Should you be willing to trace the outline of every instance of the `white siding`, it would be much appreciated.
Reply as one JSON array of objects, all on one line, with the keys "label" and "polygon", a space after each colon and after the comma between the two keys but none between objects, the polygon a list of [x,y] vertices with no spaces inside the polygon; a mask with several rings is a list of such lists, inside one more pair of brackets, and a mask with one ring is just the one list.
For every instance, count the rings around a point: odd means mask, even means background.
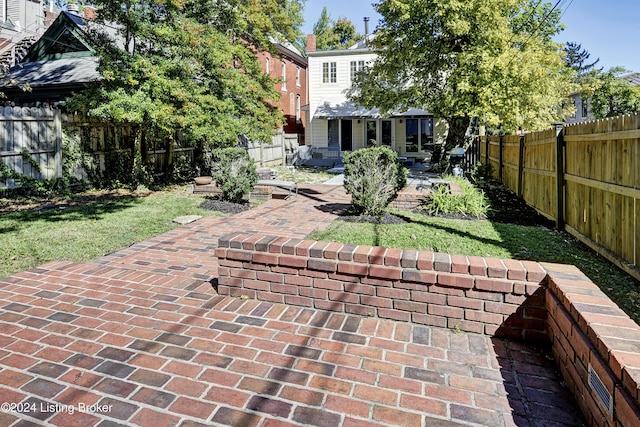
[{"label": "white siding", "polygon": [[353,127],[353,148],[354,150],[362,148],[365,148],[364,139],[365,139],[364,134],[364,120],[360,120],[360,123],[358,123],[358,119],[355,119]]},{"label": "white siding", "polygon": [[395,132],[395,138],[396,150],[399,154],[404,155],[406,151],[406,126],[405,119],[402,119],[400,124],[400,121],[396,121]]},{"label": "white siding", "polygon": [[328,147],[328,129],[327,120],[317,119],[311,121],[311,128],[312,138],[311,145],[324,148]]},{"label": "white siding", "polygon": [[[308,52],[308,62],[309,124],[306,137],[307,144],[318,147],[328,147],[328,127],[327,120],[323,118],[315,118],[318,108],[325,103],[332,105],[339,105],[347,102],[346,92],[351,86],[351,61],[364,61],[367,65],[375,60],[377,54],[365,49],[333,51]],[[396,117],[392,119],[376,119],[378,128],[378,143],[381,144],[381,128],[383,120],[392,120],[392,148],[401,154],[405,154],[406,129],[405,118]],[[365,133],[366,117],[352,117],[353,123],[352,146],[354,150],[365,147]],[[323,63],[333,63],[337,66],[336,82],[323,83]],[[440,121],[434,119],[434,142],[443,141],[446,134],[446,126],[439,125]]]},{"label": "white siding", "polygon": [[[350,61],[355,60],[373,61],[376,55],[372,53],[358,53],[351,55],[345,55],[309,56],[309,66],[308,70],[309,76],[309,87],[310,107],[314,112],[318,105],[327,100],[333,101],[340,100],[346,101],[345,91],[351,86],[350,75]],[[323,83],[322,63],[328,63],[335,62],[337,69],[337,79],[336,83]]]}]

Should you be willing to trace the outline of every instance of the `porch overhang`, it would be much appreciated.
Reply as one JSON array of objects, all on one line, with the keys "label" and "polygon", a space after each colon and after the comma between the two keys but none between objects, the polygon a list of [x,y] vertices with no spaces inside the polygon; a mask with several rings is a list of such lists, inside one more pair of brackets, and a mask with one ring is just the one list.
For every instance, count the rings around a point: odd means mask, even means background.
[{"label": "porch overhang", "polygon": [[367,119],[419,117],[432,116],[428,111],[416,108],[411,108],[403,112],[395,112],[387,117],[383,116],[378,108],[368,109],[362,106],[347,101],[337,102],[326,101],[319,105],[314,114],[314,119],[352,119],[356,118]]},{"label": "porch overhang", "polygon": [[375,108],[371,109],[367,109],[351,102],[343,102],[339,103],[335,102],[325,101],[316,110],[314,114],[314,118],[319,119],[335,119],[344,118],[348,119],[355,118],[380,118],[381,116],[379,109]]}]

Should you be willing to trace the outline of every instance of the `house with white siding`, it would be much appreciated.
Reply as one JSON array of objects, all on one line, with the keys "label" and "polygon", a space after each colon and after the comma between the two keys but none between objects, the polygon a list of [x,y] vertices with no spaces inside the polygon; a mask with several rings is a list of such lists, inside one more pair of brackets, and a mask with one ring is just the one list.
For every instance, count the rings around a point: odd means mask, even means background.
[{"label": "house with white siding", "polygon": [[[575,112],[569,117],[565,118],[565,122],[568,124],[573,124],[596,119],[591,110],[590,99],[586,98],[583,98],[581,93],[576,92],[570,95],[571,101],[575,108]],[[640,73],[634,72],[620,76],[619,78],[632,86],[640,86]]]},{"label": "house with white siding", "polygon": [[377,55],[369,46],[366,39],[347,49],[319,51],[315,50],[315,37],[311,35],[307,38],[308,72],[308,124],[306,128],[306,144],[330,152],[347,152],[373,145],[382,145],[389,146],[401,156],[418,159],[429,158],[435,144],[444,142],[447,129],[444,120],[439,120],[427,111],[415,108],[387,116],[382,115],[377,108],[368,109],[347,101],[346,92],[352,85],[356,73],[366,70],[366,66],[375,60]]},{"label": "house with white siding", "polygon": [[43,0],[0,0],[0,70],[5,71],[19,62],[26,53],[29,47],[44,33],[45,27],[43,5]]}]

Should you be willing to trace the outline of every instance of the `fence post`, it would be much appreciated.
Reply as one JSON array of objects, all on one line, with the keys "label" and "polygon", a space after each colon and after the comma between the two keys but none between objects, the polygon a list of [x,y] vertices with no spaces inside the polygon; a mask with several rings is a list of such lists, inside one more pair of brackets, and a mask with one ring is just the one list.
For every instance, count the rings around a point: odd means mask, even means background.
[{"label": "fence post", "polygon": [[521,135],[519,139],[519,149],[518,170],[518,174],[517,193],[518,197],[522,197],[523,193],[523,187],[524,165],[524,156],[525,140],[525,136]]},{"label": "fence post", "polygon": [[63,178],[63,142],[62,127],[61,112],[59,109],[55,109],[53,117],[54,122],[54,126],[55,144],[54,142],[55,156],[54,160],[55,166],[55,178]]},{"label": "fence post", "polygon": [[486,135],[485,138],[485,164],[489,164],[490,160],[489,155],[490,142],[490,138],[489,135]]},{"label": "fence post", "polygon": [[564,190],[565,192],[564,179],[564,128],[561,124],[556,126],[556,164],[557,198],[556,227],[561,230],[564,228],[564,205],[565,197]]},{"label": "fence post", "polygon": [[503,135],[499,135],[499,143],[498,164],[498,178],[501,183],[503,183]]}]

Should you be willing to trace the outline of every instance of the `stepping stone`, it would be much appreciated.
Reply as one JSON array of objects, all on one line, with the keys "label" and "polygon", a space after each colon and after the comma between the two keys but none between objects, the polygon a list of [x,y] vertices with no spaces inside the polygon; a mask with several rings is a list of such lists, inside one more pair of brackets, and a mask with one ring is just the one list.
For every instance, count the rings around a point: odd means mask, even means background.
[{"label": "stepping stone", "polygon": [[188,224],[202,218],[202,216],[196,215],[189,215],[185,216],[175,217],[172,221],[178,223],[182,225]]}]

